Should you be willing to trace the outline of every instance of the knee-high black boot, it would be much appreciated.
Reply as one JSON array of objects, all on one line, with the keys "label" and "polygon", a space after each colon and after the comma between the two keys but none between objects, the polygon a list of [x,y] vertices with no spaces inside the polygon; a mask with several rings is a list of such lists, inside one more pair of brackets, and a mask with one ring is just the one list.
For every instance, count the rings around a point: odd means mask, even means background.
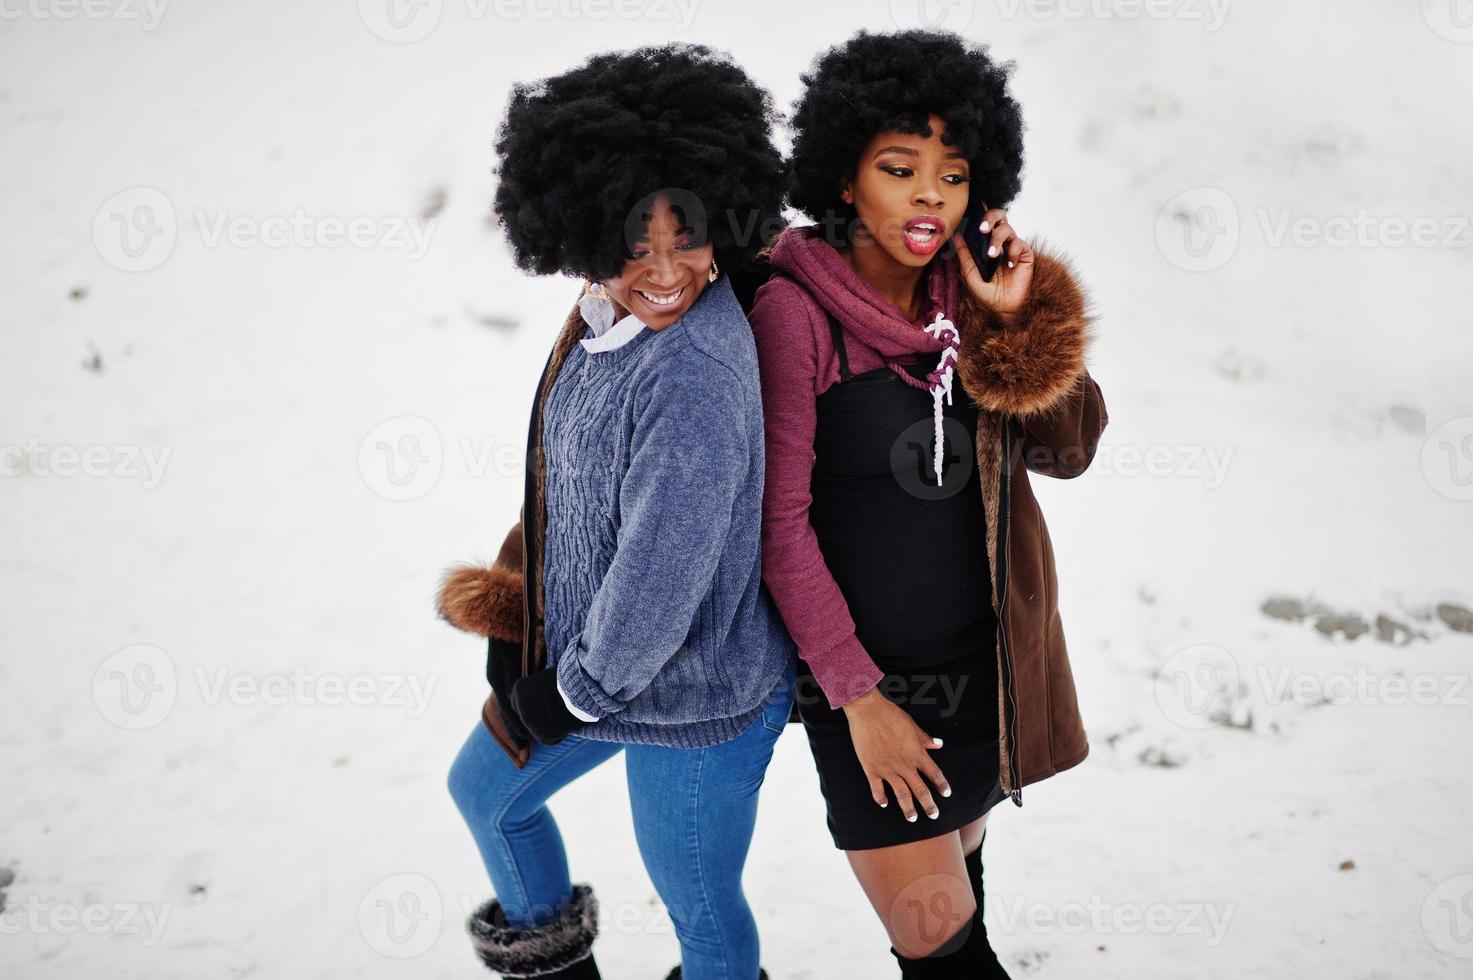
[{"label": "knee-high black boot", "polygon": [[976,923],[982,945],[985,949],[985,957],[991,962],[991,971],[984,976],[1003,978],[1008,976],[999,962],[987,936],[985,922],[985,893],[981,850],[986,836],[985,827],[978,848],[964,857],[969,880],[977,908]]},{"label": "knee-high black boot", "polygon": [[591,950],[597,931],[597,902],[589,885],[579,884],[574,886],[572,895],[556,919],[531,929],[515,929],[508,925],[498,900],[492,898],[479,907],[469,918],[466,925],[477,954],[486,966],[506,978],[539,978],[543,980],[602,980]]},{"label": "knee-high black boot", "polygon": [[961,928],[927,957],[913,959],[901,956],[892,946],[891,952],[900,964],[902,980],[961,980],[1007,980],[1008,975],[1001,965],[989,941],[983,917],[985,898],[982,872],[981,845],[976,850],[964,856],[968,878],[976,904],[976,912]]},{"label": "knee-high black boot", "polygon": [[914,959],[903,956],[891,946],[891,951],[900,965],[902,980],[1006,980],[1007,975],[1000,965],[988,942],[980,914],[975,913],[957,932],[929,956]]}]

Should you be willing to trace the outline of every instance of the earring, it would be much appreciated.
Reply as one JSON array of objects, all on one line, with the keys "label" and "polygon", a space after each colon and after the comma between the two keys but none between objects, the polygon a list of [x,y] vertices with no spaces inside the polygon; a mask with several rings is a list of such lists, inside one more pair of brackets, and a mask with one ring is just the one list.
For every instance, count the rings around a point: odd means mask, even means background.
[{"label": "earring", "polygon": [[708,276],[708,283],[714,283],[719,278],[720,272],[717,264],[714,259]]},{"label": "earring", "polygon": [[608,295],[605,285],[600,281],[594,281],[588,287],[587,294],[597,299],[605,299]]}]

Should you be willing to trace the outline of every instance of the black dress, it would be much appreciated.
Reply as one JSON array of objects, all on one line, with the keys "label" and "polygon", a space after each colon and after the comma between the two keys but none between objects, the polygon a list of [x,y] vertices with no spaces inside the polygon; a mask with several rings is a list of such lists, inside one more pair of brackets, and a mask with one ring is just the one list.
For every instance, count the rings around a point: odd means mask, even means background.
[{"label": "black dress", "polygon": [[[810,519],[826,564],[846,598],[859,641],[885,674],[881,694],[904,708],[929,735],[943,740],[943,747],[929,753],[949,781],[953,795],[947,799],[930,787],[940,815],[932,821],[917,804],[918,820],[908,823],[893,797],[887,809],[876,806],[853,746],[844,711],[829,709],[805,663],[799,659],[798,708],[818,770],[831,834],[840,850],[872,849],[936,837],[973,822],[1000,801],[996,633],[985,539],[986,527],[974,446],[978,411],[959,383],[954,385],[952,404],[943,406],[943,478],[938,486],[933,466],[933,405],[929,391],[908,385],[887,367],[852,376],[841,326],[831,316],[830,325],[839,359],[841,380],[818,397]],[[919,380],[931,367],[924,364],[906,368]]]}]

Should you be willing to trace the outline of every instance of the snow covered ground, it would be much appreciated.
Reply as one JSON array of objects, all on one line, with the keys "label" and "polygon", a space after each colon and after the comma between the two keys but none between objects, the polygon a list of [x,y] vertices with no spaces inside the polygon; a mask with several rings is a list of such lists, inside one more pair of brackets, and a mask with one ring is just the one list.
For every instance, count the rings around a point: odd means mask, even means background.
[{"label": "snow covered ground", "polygon": [[[573,284],[519,276],[489,224],[491,134],[511,81],[553,73],[591,51],[678,38],[726,46],[788,105],[811,55],[855,30],[915,24],[914,0],[829,5],[717,0],[367,0],[330,3],[0,0],[0,522],[0,976],[30,979],[480,977],[459,922],[490,888],[443,780],[482,700],[481,647],[433,618],[432,589],[447,562],[492,555],[516,515],[529,393]],[[954,0],[926,11],[1020,62],[1015,82],[1030,124],[1028,176],[1012,222],[1074,256],[1102,313],[1092,363],[1112,419],[1092,472],[1067,484],[1035,479],[1057,550],[1065,621],[1093,755],[996,812],[986,854],[993,940],[1016,976],[1448,978],[1473,974],[1472,636],[1473,350],[1468,287],[1473,246],[1473,31],[1465,1]],[[790,728],[771,768],[747,877],[773,978],[893,978],[884,935],[828,837],[806,743]],[[613,980],[660,977],[677,958],[675,938],[637,859],[619,762],[611,762],[556,799],[578,879],[594,881],[606,909],[599,961]]]}]

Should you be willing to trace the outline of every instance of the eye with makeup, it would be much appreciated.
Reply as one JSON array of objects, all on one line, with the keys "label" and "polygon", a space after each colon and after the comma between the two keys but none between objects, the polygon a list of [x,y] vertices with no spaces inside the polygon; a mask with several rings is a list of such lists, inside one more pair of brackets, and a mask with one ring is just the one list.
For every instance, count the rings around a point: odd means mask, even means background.
[{"label": "eye with makeup", "polygon": [[[879,169],[895,177],[903,179],[909,178],[915,175],[914,169],[903,165],[895,165],[879,164]],[[944,175],[940,178],[944,182],[957,186],[970,182],[970,177],[964,173],[952,173]]]},{"label": "eye with makeup", "polygon": [[[689,231],[682,231],[673,246],[675,250],[683,252],[691,252],[700,249],[703,243],[697,240],[693,232]],[[631,261],[640,261],[648,257],[651,253],[648,243],[642,243],[626,255],[627,259]]]}]

